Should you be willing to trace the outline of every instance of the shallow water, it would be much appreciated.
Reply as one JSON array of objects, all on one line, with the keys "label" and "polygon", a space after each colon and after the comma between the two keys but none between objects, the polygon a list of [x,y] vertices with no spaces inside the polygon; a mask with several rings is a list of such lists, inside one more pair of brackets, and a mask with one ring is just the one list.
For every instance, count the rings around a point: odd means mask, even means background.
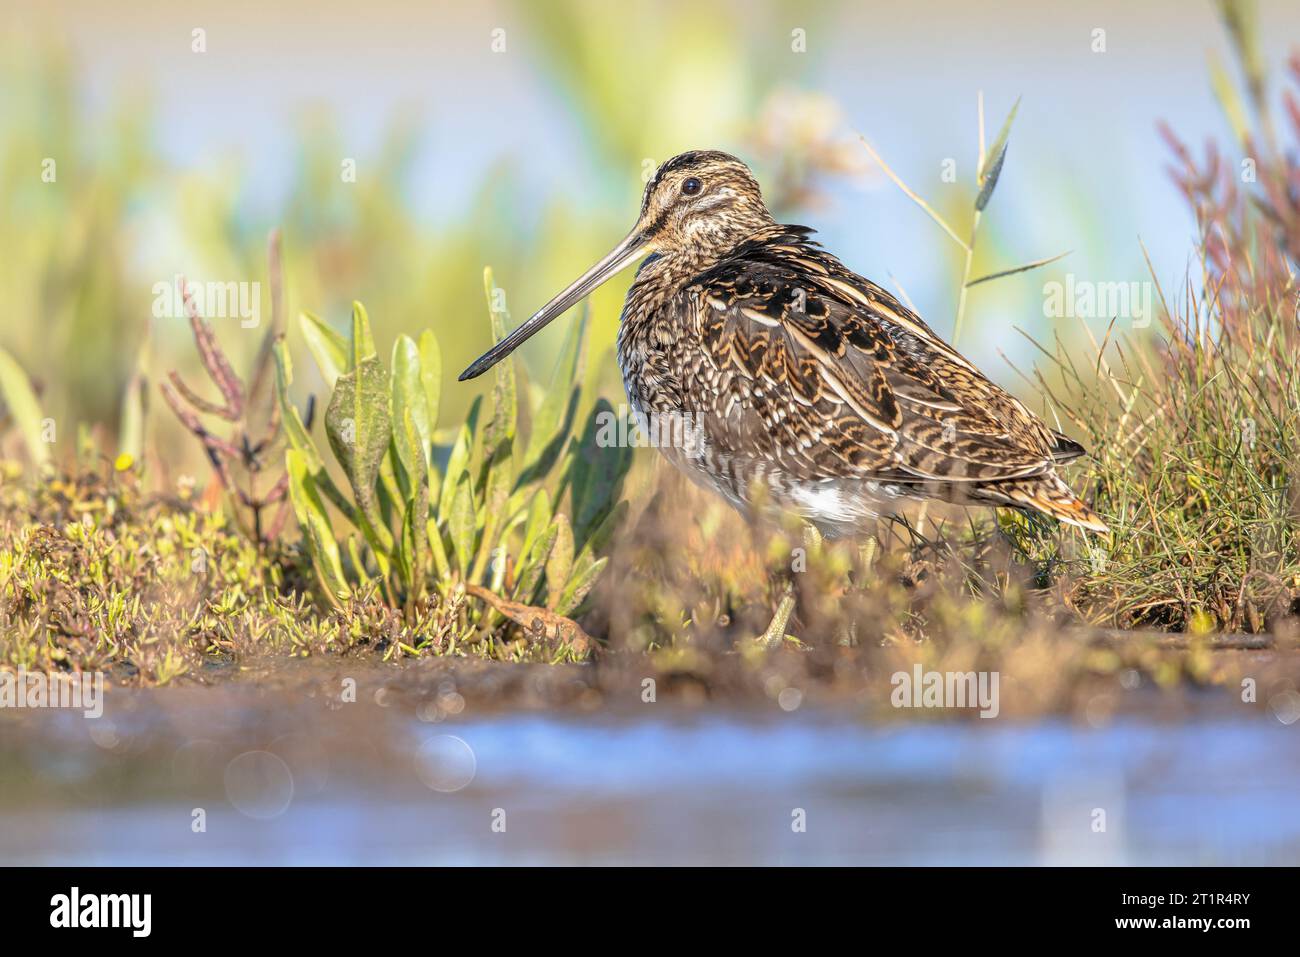
[{"label": "shallow water", "polygon": [[[111,720],[47,713],[0,724],[8,764],[0,781],[0,862],[8,864],[471,864],[475,863],[982,864],[1294,864],[1300,860],[1300,724],[1287,725],[1271,716],[1165,723],[1125,718],[1098,729],[1056,721],[1016,724],[1003,720],[873,726],[842,714],[713,712],[631,719],[597,716],[413,714],[390,707],[305,703],[290,707],[260,698],[236,704],[201,688],[196,694],[142,696]],[[193,827],[201,808],[204,830]]]}]

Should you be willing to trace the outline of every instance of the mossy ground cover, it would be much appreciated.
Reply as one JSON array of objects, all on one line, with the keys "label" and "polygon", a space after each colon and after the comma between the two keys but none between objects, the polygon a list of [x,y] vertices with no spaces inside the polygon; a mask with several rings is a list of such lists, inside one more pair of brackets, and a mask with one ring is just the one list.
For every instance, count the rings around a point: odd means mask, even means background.
[{"label": "mossy ground cover", "polygon": [[[783,708],[830,703],[888,716],[896,673],[998,671],[1002,682],[1003,714],[1071,713],[1096,718],[1114,712],[1240,706],[1242,678],[1254,678],[1262,703],[1296,686],[1300,665],[1287,635],[1267,635],[1263,648],[1222,648],[1216,635],[1109,634],[1090,629],[1026,576],[1010,548],[1003,548],[1002,590],[990,598],[953,585],[954,566],[900,548],[865,557],[857,546],[814,544],[804,573],[780,575],[787,554],[805,544],[801,538],[752,530],[727,510],[669,477],[637,518],[582,622],[595,642],[581,649],[503,618],[485,635],[467,616],[476,599],[460,589],[431,594],[411,608],[393,609],[377,591],[354,594],[338,606],[319,597],[307,558],[297,544],[258,548],[215,513],[178,497],[145,496],[132,475],[106,464],[99,472],[30,483],[10,467],[0,493],[0,666],[13,671],[105,671],[113,684],[134,686],[292,683],[335,695],[342,675],[359,675],[415,707],[447,680],[479,710],[516,705],[573,708],[640,706],[649,686],[655,699],[688,703],[782,702]],[[790,580],[797,585],[798,609],[779,648],[757,640],[773,601]],[[683,536],[668,560],[665,543],[644,530],[665,527],[654,515],[665,499],[699,506],[694,518],[676,523]]]}]

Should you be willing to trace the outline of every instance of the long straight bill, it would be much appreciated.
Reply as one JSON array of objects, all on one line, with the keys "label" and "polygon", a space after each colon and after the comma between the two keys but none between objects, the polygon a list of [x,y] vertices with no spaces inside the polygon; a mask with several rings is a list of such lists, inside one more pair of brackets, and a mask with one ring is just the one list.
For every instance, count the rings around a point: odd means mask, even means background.
[{"label": "long straight bill", "polygon": [[507,356],[529,338],[648,251],[645,237],[635,230],[597,263],[527,320],[470,365],[459,377],[459,381],[464,381],[481,375]]}]

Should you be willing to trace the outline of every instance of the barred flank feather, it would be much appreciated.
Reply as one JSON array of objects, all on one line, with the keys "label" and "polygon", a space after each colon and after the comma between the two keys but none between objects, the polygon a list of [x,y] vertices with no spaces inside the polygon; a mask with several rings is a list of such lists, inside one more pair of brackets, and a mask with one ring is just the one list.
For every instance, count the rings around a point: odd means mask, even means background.
[{"label": "barred flank feather", "polygon": [[1109,532],[1109,528],[1096,513],[1083,503],[1055,473],[1047,473],[1036,477],[991,484],[971,491],[971,499],[992,504],[1002,504],[1048,515],[1065,523],[1099,533]]}]

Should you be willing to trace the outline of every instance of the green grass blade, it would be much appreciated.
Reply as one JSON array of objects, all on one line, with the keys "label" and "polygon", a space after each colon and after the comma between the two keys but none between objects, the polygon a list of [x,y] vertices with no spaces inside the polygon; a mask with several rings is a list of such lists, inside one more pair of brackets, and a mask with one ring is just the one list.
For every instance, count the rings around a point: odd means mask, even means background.
[{"label": "green grass blade", "polygon": [[0,394],[14,421],[18,427],[33,463],[39,468],[49,462],[49,448],[42,435],[43,428],[41,407],[27,375],[9,353],[0,348]]},{"label": "green grass blade", "polygon": [[1001,174],[1007,152],[1009,133],[1020,103],[1019,97],[1004,122],[997,137],[986,155],[981,157],[977,180],[980,189],[975,202],[976,212],[983,212],[991,199]]},{"label": "green grass blade", "polygon": [[430,436],[436,428],[439,412],[442,377],[442,361],[440,349],[437,339],[431,330],[426,330],[420,337],[418,345],[422,385],[425,393]]},{"label": "green grass blade", "polygon": [[967,288],[983,283],[1030,270],[1044,266],[1060,260],[1071,253],[1066,251],[1060,254],[1026,263],[1015,267],[990,274],[971,280],[966,283]]},{"label": "green grass blade", "polygon": [[348,344],[345,338],[321,319],[309,312],[304,311],[299,314],[299,324],[310,351],[317,364],[326,385],[332,389],[338,377],[346,371],[348,363]]},{"label": "green grass blade", "polygon": [[326,511],[302,453],[290,448],[286,453],[286,466],[289,476],[289,490],[291,503],[308,546],[312,560],[327,588],[332,601],[347,597],[349,591],[342,568],[338,546]]},{"label": "green grass blade", "polygon": [[942,216],[914,191],[904,183],[902,179],[895,173],[869,143],[864,136],[859,135],[861,142],[875,161],[892,181],[937,224],[964,250],[969,252],[969,247],[966,241],[962,240]]}]

